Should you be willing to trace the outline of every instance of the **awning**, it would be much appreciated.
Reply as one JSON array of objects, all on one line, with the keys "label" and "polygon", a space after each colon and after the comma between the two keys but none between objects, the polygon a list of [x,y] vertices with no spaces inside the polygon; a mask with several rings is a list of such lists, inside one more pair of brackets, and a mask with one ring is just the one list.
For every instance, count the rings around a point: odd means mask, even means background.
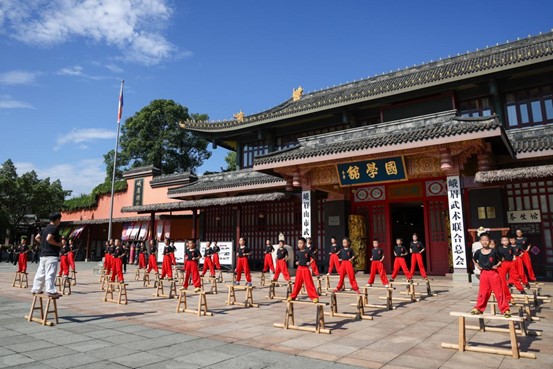
[{"label": "awning", "polygon": [[221,206],[246,203],[261,202],[267,202],[280,200],[285,198],[286,194],[279,192],[272,193],[227,197],[193,200],[156,204],[137,206],[128,206],[121,209],[122,212],[133,212],[140,213],[159,212],[197,209],[215,206]]},{"label": "awning", "polygon": [[[82,220],[66,221],[62,221],[62,225],[69,225],[98,224],[104,224],[109,223],[109,219],[105,218],[103,219],[90,219]],[[148,221],[151,219],[150,216],[134,216],[136,217],[114,218],[112,220],[113,223],[135,222],[140,221]],[[159,219],[159,216],[156,216],[155,220]]]},{"label": "awning", "polygon": [[496,170],[484,171],[477,172],[475,176],[475,183],[490,183],[526,179],[536,179],[549,177],[553,177],[553,165],[540,165],[542,166],[537,166]]}]

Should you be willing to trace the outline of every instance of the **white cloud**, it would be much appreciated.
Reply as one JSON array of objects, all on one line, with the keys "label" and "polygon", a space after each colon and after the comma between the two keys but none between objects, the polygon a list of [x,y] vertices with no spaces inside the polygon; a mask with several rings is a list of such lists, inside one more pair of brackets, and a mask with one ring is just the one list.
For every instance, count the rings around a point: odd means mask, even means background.
[{"label": "white cloud", "polygon": [[116,132],[111,130],[92,128],[87,128],[85,129],[74,129],[69,133],[58,137],[54,150],[57,151],[63,146],[68,144],[71,145],[75,145],[80,149],[85,149],[89,147],[85,144],[88,142],[105,139],[112,139],[116,137]]},{"label": "white cloud", "polygon": [[13,98],[9,95],[0,95],[0,110],[3,109],[35,109],[31,104],[23,101],[17,100]]},{"label": "white cloud", "polygon": [[35,169],[39,178],[44,178],[49,177],[51,181],[59,179],[64,189],[73,191],[72,197],[80,195],[82,193],[90,193],[95,186],[104,181],[105,177],[105,166],[102,159],[87,159],[71,164],[59,164],[48,167],[38,167],[32,163],[24,162],[14,163],[17,169],[19,175]]},{"label": "white cloud", "polygon": [[35,82],[36,78],[40,73],[36,72],[31,72],[15,70],[11,71],[0,73],[0,84],[5,85],[26,85],[31,84]]},{"label": "white cloud", "polygon": [[115,73],[122,73],[124,72],[123,68],[120,67],[114,64],[106,64],[105,67],[109,70]]},{"label": "white cloud", "polygon": [[67,76],[80,77],[92,80],[102,80],[110,77],[96,75],[92,75],[84,73],[84,69],[79,65],[73,65],[75,66],[70,66],[59,69],[56,74],[64,76]]},{"label": "white cloud", "polygon": [[0,0],[0,27],[4,26],[14,38],[27,44],[43,46],[49,46],[66,42],[76,37],[91,40],[118,48],[121,52],[123,59],[147,65],[152,65],[168,59],[188,55],[179,51],[162,33],[173,13],[167,0],[119,0],[115,1],[93,0],[45,0],[23,1]]}]

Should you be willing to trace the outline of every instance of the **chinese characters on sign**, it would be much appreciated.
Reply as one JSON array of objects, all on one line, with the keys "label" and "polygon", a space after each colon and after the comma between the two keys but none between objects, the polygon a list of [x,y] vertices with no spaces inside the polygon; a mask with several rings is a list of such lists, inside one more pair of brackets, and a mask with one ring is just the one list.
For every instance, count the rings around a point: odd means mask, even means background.
[{"label": "chinese characters on sign", "polygon": [[406,172],[403,157],[394,157],[392,158],[380,159],[349,163],[339,164],[337,166],[341,186],[349,186],[370,183],[407,180]]},{"label": "chinese characters on sign", "polygon": [[453,261],[453,268],[465,269],[467,266],[465,242],[464,227],[462,204],[462,196],[460,178],[459,176],[449,176],[447,179],[447,186],[450,226],[452,247]]},{"label": "chinese characters on sign", "polygon": [[302,237],[310,237],[311,233],[311,191],[302,191]]},{"label": "chinese characters on sign", "polygon": [[507,214],[508,223],[541,223],[541,210],[523,210],[521,211],[508,211]]},{"label": "chinese characters on sign", "polygon": [[134,193],[133,200],[133,206],[141,206],[143,201],[143,189],[144,179],[142,178],[140,179],[135,179]]}]

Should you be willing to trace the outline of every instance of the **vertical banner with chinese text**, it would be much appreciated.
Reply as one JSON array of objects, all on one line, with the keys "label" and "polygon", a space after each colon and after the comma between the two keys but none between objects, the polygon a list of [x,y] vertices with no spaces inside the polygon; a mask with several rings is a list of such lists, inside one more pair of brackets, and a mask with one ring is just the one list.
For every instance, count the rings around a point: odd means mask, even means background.
[{"label": "vertical banner with chinese text", "polygon": [[302,191],[302,237],[310,237],[311,235],[312,220],[311,215],[311,198],[312,194],[311,191]]},{"label": "vertical banner with chinese text", "polygon": [[467,264],[467,260],[465,242],[464,225],[462,203],[462,192],[460,178],[459,176],[447,176],[447,187],[449,211],[451,237],[453,260],[453,265],[454,269],[461,269],[466,273]]}]

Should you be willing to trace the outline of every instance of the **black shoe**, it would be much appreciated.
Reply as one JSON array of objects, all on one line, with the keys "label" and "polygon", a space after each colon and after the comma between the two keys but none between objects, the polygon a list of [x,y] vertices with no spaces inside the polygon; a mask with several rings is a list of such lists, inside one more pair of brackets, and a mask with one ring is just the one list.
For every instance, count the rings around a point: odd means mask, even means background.
[{"label": "black shoe", "polygon": [[528,293],[524,290],[522,290],[519,292],[523,295],[526,295]]},{"label": "black shoe", "polygon": [[525,286],[526,288],[530,289],[531,288],[530,284],[527,283]]}]

